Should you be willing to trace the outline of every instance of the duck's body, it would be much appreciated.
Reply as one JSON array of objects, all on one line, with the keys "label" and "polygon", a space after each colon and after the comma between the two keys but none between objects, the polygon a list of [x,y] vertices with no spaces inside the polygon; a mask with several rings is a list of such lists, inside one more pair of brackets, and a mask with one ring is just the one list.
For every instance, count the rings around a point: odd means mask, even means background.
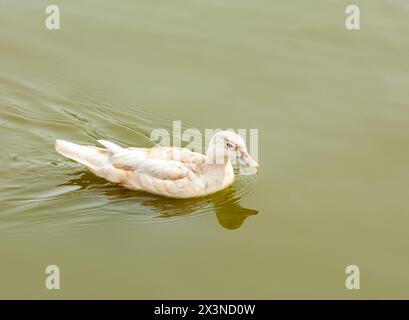
[{"label": "duck's body", "polygon": [[106,148],[100,148],[89,146],[83,146],[57,139],[56,149],[59,153],[86,166],[96,175],[133,190],[141,190],[151,193],[174,198],[188,198],[204,196],[226,188],[234,182],[234,172],[230,160],[226,155],[221,162],[211,161],[218,145],[210,145],[208,155],[193,152],[185,148],[169,147],[141,148],[123,148],[109,141],[98,141]]}]

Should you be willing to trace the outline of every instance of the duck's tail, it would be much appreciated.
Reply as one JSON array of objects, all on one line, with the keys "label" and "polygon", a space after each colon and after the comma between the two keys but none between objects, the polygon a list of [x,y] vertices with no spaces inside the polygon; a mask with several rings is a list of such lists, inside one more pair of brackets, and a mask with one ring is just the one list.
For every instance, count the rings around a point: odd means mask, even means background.
[{"label": "duck's tail", "polygon": [[111,142],[100,140],[99,142],[108,149],[99,148],[91,146],[84,146],[72,143],[62,140],[56,140],[55,147],[56,151],[62,155],[78,162],[88,167],[92,172],[98,176],[106,179],[111,182],[124,184],[128,178],[127,171],[114,167],[111,162],[111,156],[115,153],[123,150],[121,147]]},{"label": "duck's tail", "polygon": [[109,161],[109,160],[112,153],[108,150],[90,146],[84,146],[76,144],[62,140],[56,140],[55,147],[56,151],[62,155],[66,157],[76,161],[86,166],[95,172],[111,163]]}]

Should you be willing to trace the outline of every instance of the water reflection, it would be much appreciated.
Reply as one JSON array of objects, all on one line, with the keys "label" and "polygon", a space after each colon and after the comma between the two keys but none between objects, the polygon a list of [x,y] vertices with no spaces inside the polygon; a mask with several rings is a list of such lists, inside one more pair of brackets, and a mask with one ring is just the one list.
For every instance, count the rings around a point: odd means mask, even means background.
[{"label": "water reflection", "polygon": [[201,198],[185,199],[171,199],[142,192],[126,189],[109,183],[105,180],[99,178],[87,171],[88,172],[71,174],[75,176],[59,186],[75,185],[80,187],[80,189],[96,189],[114,201],[128,198],[136,201],[140,204],[149,208],[152,212],[157,213],[153,218],[160,219],[182,219],[190,216],[211,213],[215,214],[217,220],[222,227],[226,229],[232,230],[240,228],[248,217],[258,214],[257,210],[245,208],[240,205],[240,197],[234,185],[218,193]]}]

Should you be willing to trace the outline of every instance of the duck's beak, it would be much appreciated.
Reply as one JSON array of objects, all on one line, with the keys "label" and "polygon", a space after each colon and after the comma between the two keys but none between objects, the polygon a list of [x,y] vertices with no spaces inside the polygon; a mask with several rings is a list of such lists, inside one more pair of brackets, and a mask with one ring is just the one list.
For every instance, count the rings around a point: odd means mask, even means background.
[{"label": "duck's beak", "polygon": [[259,168],[259,164],[251,157],[247,151],[243,151],[241,154],[241,155],[240,159],[244,162],[250,167],[255,168],[258,172]]}]

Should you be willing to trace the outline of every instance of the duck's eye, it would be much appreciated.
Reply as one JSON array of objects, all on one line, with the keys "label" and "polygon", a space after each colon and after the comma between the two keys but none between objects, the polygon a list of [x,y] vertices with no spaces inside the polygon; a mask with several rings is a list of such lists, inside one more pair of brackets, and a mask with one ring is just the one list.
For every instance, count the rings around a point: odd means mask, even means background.
[{"label": "duck's eye", "polygon": [[233,148],[233,145],[231,143],[227,142],[226,145],[228,148]]}]

